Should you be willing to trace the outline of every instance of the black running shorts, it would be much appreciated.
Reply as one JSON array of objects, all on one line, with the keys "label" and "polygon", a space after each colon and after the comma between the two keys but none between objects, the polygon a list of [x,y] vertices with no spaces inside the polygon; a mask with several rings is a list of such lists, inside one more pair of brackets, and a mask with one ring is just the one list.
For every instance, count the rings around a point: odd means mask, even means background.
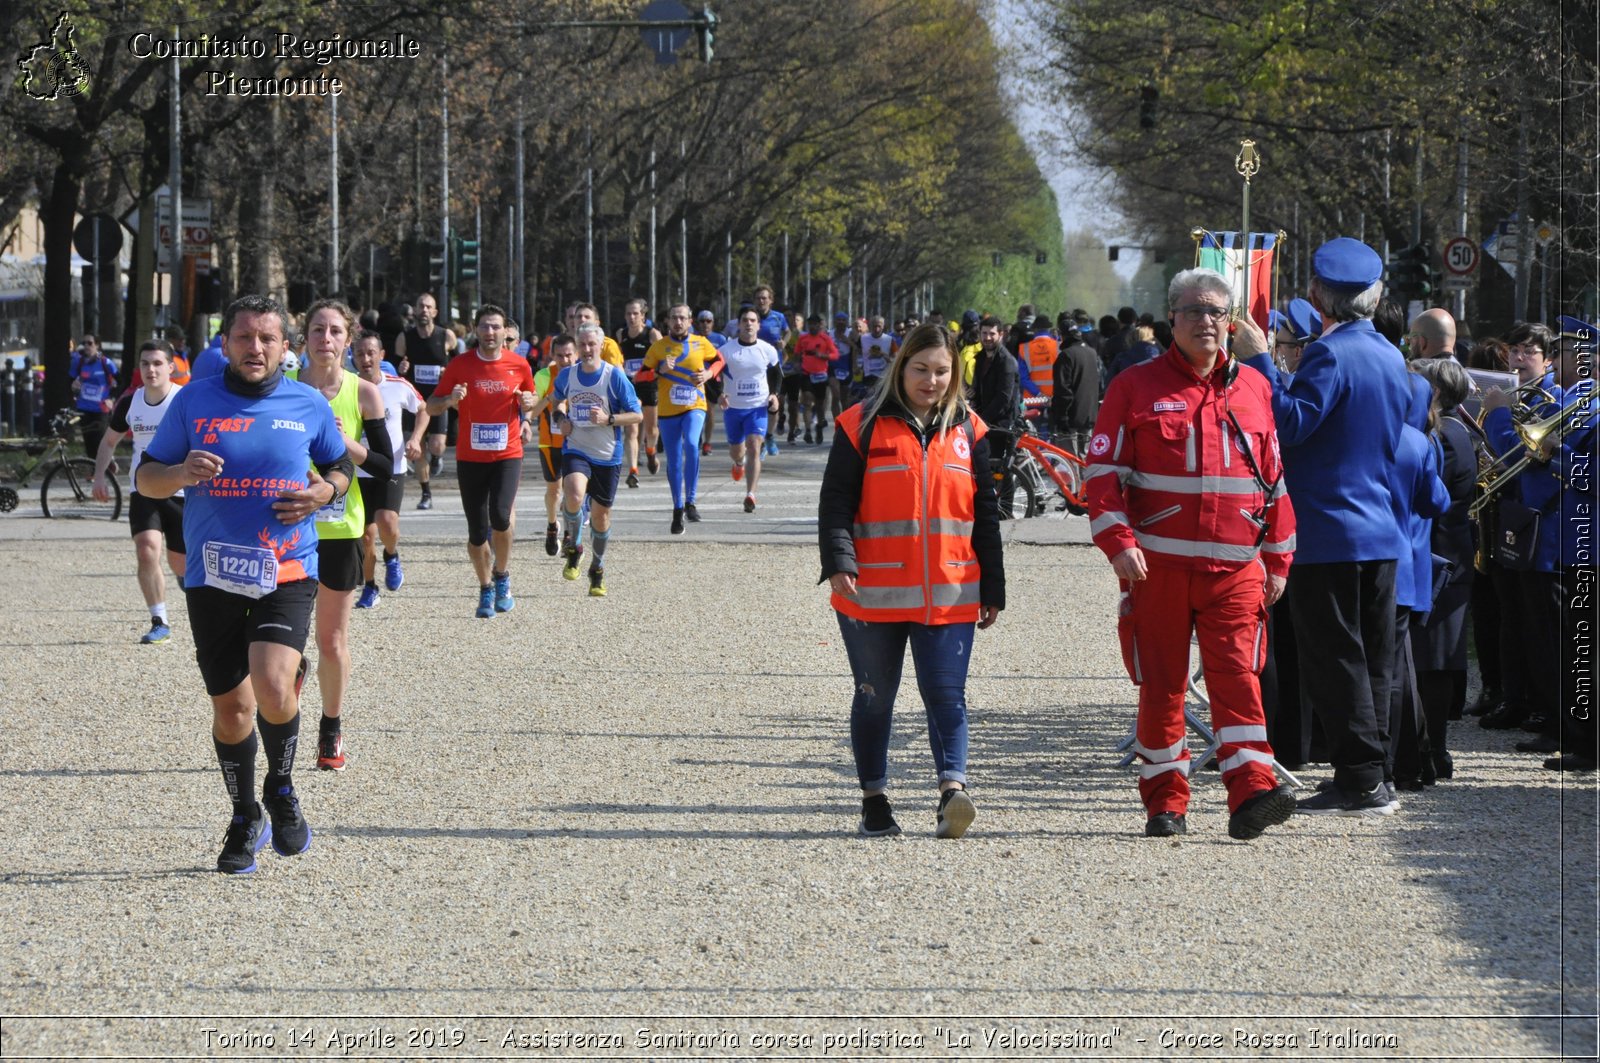
[{"label": "black running shorts", "polygon": [[360,486],[365,514],[365,524],[370,525],[375,524],[376,512],[381,509],[398,512],[403,499],[404,481],[398,478],[390,478],[382,481],[367,477],[358,477],[357,482]]},{"label": "black running shorts", "polygon": [[256,642],[275,643],[303,652],[307,638],[318,585],[316,580],[306,579],[280,584],[271,594],[255,599],[206,586],[185,588],[185,592],[197,659],[208,694],[216,697],[232,691],[249,677],[249,646]]},{"label": "black running shorts", "polygon": [[540,446],[537,449],[539,454],[541,471],[545,482],[550,483],[560,482],[560,468],[561,448]]},{"label": "black running shorts", "polygon": [[354,591],[362,585],[364,553],[361,539],[340,539],[318,538],[318,582],[332,591],[341,592]]},{"label": "black running shorts", "polygon": [[183,534],[183,497],[153,499],[134,492],[129,499],[129,519],[131,534],[135,536],[145,531],[159,531],[164,535],[167,550],[184,554],[186,550]]}]

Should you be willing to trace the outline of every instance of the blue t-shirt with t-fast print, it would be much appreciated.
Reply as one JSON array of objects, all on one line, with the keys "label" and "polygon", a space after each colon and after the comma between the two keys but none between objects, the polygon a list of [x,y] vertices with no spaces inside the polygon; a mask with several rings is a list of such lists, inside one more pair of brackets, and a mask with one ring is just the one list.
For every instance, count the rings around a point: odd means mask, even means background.
[{"label": "blue t-shirt with t-fast print", "polygon": [[563,450],[581,454],[594,465],[619,466],[622,460],[621,428],[604,424],[609,413],[640,412],[641,406],[633,385],[618,368],[602,362],[600,370],[593,374],[584,373],[579,364],[562,368],[553,389],[555,401],[566,401],[571,428],[564,436]]},{"label": "blue t-shirt with t-fast print", "polygon": [[179,391],[146,451],[146,459],[173,466],[183,463],[192,449],[218,454],[224,467],[214,478],[186,489],[184,535],[188,550],[185,587],[209,586],[257,598],[278,584],[318,576],[314,514],[293,525],[282,524],[272,507],[284,491],[305,489],[312,463],[330,464],[345,456],[346,446],[327,399],[314,388],[282,377],[270,394],[247,396],[228,389],[225,375],[196,380]]}]

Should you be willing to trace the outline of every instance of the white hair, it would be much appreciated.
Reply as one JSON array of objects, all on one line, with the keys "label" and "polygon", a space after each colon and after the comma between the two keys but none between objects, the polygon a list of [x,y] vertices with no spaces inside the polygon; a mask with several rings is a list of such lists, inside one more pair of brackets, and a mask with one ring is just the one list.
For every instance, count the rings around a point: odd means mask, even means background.
[{"label": "white hair", "polygon": [[1231,307],[1234,291],[1226,278],[1216,271],[1208,268],[1197,267],[1181,271],[1173,279],[1169,287],[1169,309],[1176,309],[1183,295],[1189,291],[1207,292],[1222,296]]},{"label": "white hair", "polygon": [[579,325],[576,332],[578,338],[590,333],[597,334],[604,338],[604,330],[597,324],[592,322],[588,322]]},{"label": "white hair", "polygon": [[1319,278],[1313,276],[1310,283],[1308,294],[1321,311],[1324,319],[1336,322],[1346,322],[1372,318],[1384,292],[1384,286],[1381,280],[1358,292],[1353,293],[1329,288],[1322,284]]}]

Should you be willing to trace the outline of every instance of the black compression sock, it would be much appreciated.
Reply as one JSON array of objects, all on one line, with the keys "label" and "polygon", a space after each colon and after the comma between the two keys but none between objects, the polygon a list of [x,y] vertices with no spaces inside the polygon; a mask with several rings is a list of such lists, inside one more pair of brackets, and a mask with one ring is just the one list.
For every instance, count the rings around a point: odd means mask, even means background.
[{"label": "black compression sock", "polygon": [[253,819],[257,808],[254,791],[255,768],[258,745],[257,735],[253,732],[244,740],[237,743],[225,743],[213,736],[214,747],[235,814]]},{"label": "black compression sock", "polygon": [[386,549],[383,553],[383,557],[385,561],[397,560],[399,556],[398,551],[391,552]]},{"label": "black compression sock", "polygon": [[300,714],[296,713],[295,717],[286,723],[276,724],[268,721],[258,713],[257,723],[268,767],[263,786],[265,792],[275,793],[285,786],[292,786],[292,774],[300,725]]},{"label": "black compression sock", "polygon": [[321,715],[319,721],[319,736],[330,736],[339,735],[342,730],[342,716],[333,716]]}]

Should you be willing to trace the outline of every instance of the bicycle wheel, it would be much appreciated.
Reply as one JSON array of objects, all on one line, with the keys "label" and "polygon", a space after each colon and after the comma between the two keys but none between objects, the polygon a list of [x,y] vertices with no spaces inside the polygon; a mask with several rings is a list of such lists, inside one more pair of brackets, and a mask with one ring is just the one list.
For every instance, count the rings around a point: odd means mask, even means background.
[{"label": "bicycle wheel", "polygon": [[[1031,518],[1044,512],[1043,474],[1030,454],[1018,450],[1013,459],[1012,478],[1016,490],[1009,508],[1004,499],[1000,500],[1001,519]],[[1016,506],[1020,500],[1021,507]]]},{"label": "bicycle wheel", "polygon": [[94,462],[86,457],[76,457],[55,466],[46,474],[41,487],[41,501],[44,515],[51,518],[106,519],[114,521],[120,517],[122,505],[122,494],[120,485],[114,476],[105,477],[111,498],[103,503],[93,497]]},{"label": "bicycle wheel", "polygon": [[1056,497],[1059,501],[1056,507],[1074,515],[1081,515],[1087,512],[1086,507],[1080,501],[1083,497],[1083,466],[1064,457],[1046,452],[1046,456],[1054,469],[1064,482],[1065,486],[1053,482]]}]

